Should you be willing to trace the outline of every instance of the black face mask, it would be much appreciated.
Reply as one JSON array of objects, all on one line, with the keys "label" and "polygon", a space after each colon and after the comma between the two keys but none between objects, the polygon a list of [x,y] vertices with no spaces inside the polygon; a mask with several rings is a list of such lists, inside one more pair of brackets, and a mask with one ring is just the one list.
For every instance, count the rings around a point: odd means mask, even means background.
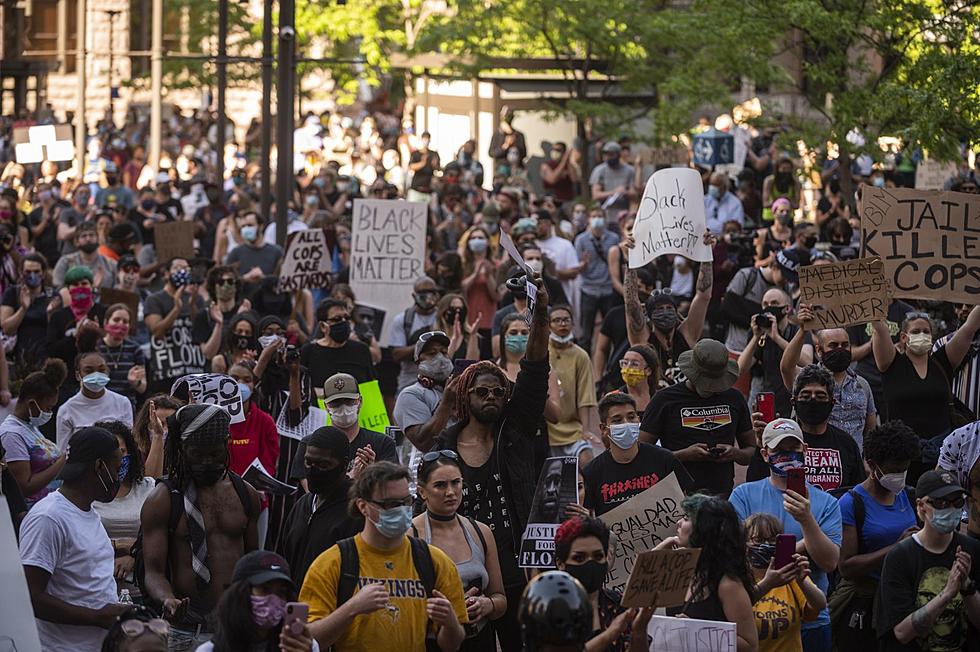
[{"label": "black face mask", "polygon": [[594,560],[590,560],[580,565],[566,565],[564,571],[580,582],[587,593],[592,594],[600,589],[608,572],[608,563],[600,563]]},{"label": "black face mask", "polygon": [[825,422],[829,417],[833,408],[833,403],[830,401],[806,401],[796,400],[795,405],[796,413],[799,421],[804,424],[817,425]]},{"label": "black face mask", "polygon": [[189,473],[197,487],[215,485],[224,475],[227,469],[227,461],[219,463],[201,463],[189,465]]},{"label": "black face mask", "polygon": [[750,554],[750,565],[754,568],[768,568],[769,565],[775,554],[775,544],[769,543],[761,543],[756,545],[749,545],[748,547]]},{"label": "black face mask", "polygon": [[825,367],[832,372],[837,373],[841,372],[848,368],[852,360],[852,354],[850,349],[842,348],[838,348],[822,353],[822,362]]},{"label": "black face mask", "polygon": [[236,336],[236,345],[238,350],[242,351],[254,348],[252,345],[252,338],[248,336]]},{"label": "black face mask", "polygon": [[330,325],[329,330],[329,334],[330,338],[339,343],[345,343],[349,338],[351,330],[350,322],[346,320],[342,322]]},{"label": "black face mask", "polygon": [[105,497],[101,499],[97,499],[98,502],[109,503],[115,499],[121,486],[121,481],[114,477],[109,481],[106,480],[106,476],[112,477],[104,463],[100,461],[97,473],[97,477],[100,482],[105,493]]},{"label": "black face mask", "polygon": [[764,309],[763,312],[769,313],[773,318],[777,322],[785,316],[786,311],[786,307],[782,306],[769,306]]},{"label": "black face mask", "polygon": [[662,332],[667,333],[676,327],[680,320],[679,315],[673,311],[665,311],[655,311],[651,317],[651,321],[656,329]]},{"label": "black face mask", "polygon": [[812,249],[816,245],[817,241],[817,236],[810,236],[805,238],[803,242],[804,246],[808,249]]},{"label": "black face mask", "polygon": [[775,180],[777,187],[785,188],[791,185],[793,181],[793,177],[791,172],[777,172],[775,176]]},{"label": "black face mask", "polygon": [[96,251],[98,247],[98,243],[90,242],[81,245],[77,248],[86,254],[90,254]]},{"label": "black face mask", "polygon": [[315,494],[323,496],[330,496],[340,485],[345,472],[345,465],[339,464],[333,470],[324,470],[317,468],[306,467],[306,478],[309,491]]}]

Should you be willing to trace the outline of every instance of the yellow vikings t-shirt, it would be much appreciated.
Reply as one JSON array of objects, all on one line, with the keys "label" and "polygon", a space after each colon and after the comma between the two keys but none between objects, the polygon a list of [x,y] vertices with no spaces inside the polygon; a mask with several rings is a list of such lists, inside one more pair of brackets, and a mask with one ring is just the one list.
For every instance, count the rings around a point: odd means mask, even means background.
[{"label": "yellow vikings t-shirt", "polygon": [[[359,559],[359,579],[354,594],[369,582],[385,583],[390,597],[388,607],[374,612],[356,616],[347,630],[336,642],[335,649],[339,652],[376,652],[380,647],[401,652],[424,652],[426,633],[432,625],[427,616],[425,590],[412,560],[411,545],[407,537],[399,548],[393,551],[385,552],[366,544],[358,533],[355,538]],[[335,545],[318,556],[306,573],[299,599],[310,605],[310,622],[323,618],[336,610],[337,589],[340,573],[340,549]],[[468,622],[461,581],[455,565],[444,552],[433,546],[430,547],[436,577],[435,588],[449,599],[461,624]]]},{"label": "yellow vikings t-shirt", "polygon": [[759,652],[802,652],[801,629],[806,599],[801,589],[795,581],[789,584],[772,589],[755,604],[753,608],[758,634]]}]

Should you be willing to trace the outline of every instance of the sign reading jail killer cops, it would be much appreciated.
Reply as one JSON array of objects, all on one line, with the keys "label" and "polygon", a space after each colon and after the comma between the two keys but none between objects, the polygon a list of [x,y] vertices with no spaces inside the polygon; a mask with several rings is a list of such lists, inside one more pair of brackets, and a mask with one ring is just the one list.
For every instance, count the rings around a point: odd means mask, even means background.
[{"label": "sign reading jail killer cops", "polygon": [[938,299],[955,303],[977,304],[980,299],[980,196],[962,193],[877,188],[864,186],[861,204],[863,256],[879,257],[883,261],[886,277],[891,282],[893,296],[921,299]]},{"label": "sign reading jail killer cops", "polygon": [[[382,308],[393,315],[410,305],[413,284],[424,274],[424,259],[426,251],[426,230],[428,211],[426,204],[395,200],[356,199],[353,205],[352,234],[350,260],[350,284],[359,301]],[[384,323],[381,344],[387,346],[392,320]]]},{"label": "sign reading jail killer cops", "polygon": [[703,240],[706,222],[701,176],[694,170],[687,168],[666,168],[655,172],[647,182],[639,207],[632,234],[637,245],[629,253],[629,268],[639,268],[663,254],[679,254],[693,261],[712,262],[712,250]]},{"label": "sign reading jail killer cops", "polygon": [[626,585],[621,602],[622,607],[672,607],[684,604],[687,591],[693,579],[700,553],[699,549],[684,548],[673,550],[650,550],[639,553]]},{"label": "sign reading jail killer cops", "polygon": [[805,323],[807,330],[843,327],[885,319],[887,315],[888,299],[888,283],[881,260],[876,258],[863,258],[830,264],[804,266],[799,269],[800,303],[812,304],[814,320]]},{"label": "sign reading jail killer cops", "polygon": [[555,532],[566,517],[566,509],[568,505],[578,502],[578,456],[547,458],[542,468],[532,501],[530,514],[522,539],[519,555],[519,566],[523,568],[555,568],[554,548],[555,544]]},{"label": "sign reading jail killer cops", "polygon": [[639,553],[650,550],[666,538],[675,534],[677,521],[684,515],[680,505],[684,496],[675,475],[672,473],[655,485],[599,517],[608,525],[614,538],[613,554],[605,582],[607,588],[621,593],[625,587]]},{"label": "sign reading jail killer cops", "polygon": [[[231,417],[231,424],[244,422],[246,418],[244,412],[241,391],[237,380],[226,375],[203,373],[187,375],[176,380],[171,388],[170,395],[181,397],[186,393],[190,403],[216,405],[225,409]],[[186,385],[186,391],[181,387]]]},{"label": "sign reading jail killer cops", "polygon": [[279,292],[290,292],[311,288],[322,288],[329,287],[332,262],[330,251],[327,244],[326,235],[322,229],[308,229],[291,234],[279,276]]}]

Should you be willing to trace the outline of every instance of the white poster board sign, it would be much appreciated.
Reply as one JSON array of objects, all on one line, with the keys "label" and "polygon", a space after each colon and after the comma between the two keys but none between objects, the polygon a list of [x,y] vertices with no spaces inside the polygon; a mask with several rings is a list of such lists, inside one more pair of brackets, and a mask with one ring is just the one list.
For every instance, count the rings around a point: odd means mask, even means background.
[{"label": "white poster board sign", "polygon": [[650,642],[650,650],[658,652],[736,652],[737,646],[736,624],[735,623],[653,615],[650,620],[647,631]]},{"label": "white poster board sign", "polygon": [[0,494],[0,550],[4,551],[0,556],[0,586],[4,587],[3,607],[0,611],[0,650],[15,650],[19,652],[41,652],[40,644],[30,597],[21,563],[6,497]]},{"label": "white poster board sign", "polygon": [[[381,307],[390,315],[395,315],[412,306],[412,286],[424,273],[426,246],[427,204],[395,200],[355,199],[353,208],[350,270],[350,284],[359,302]],[[392,319],[386,319],[380,340],[383,346],[388,345]]]},{"label": "white poster board sign", "polygon": [[197,404],[211,404],[224,408],[230,415],[232,424],[244,422],[246,418],[244,413],[242,396],[238,382],[229,376],[221,374],[192,374],[180,378],[172,384],[171,395],[176,395],[181,385],[186,383],[189,402]]},{"label": "white poster board sign", "polygon": [[955,163],[947,163],[924,158],[917,166],[915,178],[915,190],[942,190],[946,181],[957,173],[957,168]]},{"label": "white poster board sign", "polygon": [[663,255],[670,254],[679,254],[693,261],[712,262],[712,250],[703,240],[706,223],[701,175],[696,171],[688,168],[668,168],[657,171],[648,181],[641,199],[632,234],[637,245],[630,251],[629,268],[638,268]]}]

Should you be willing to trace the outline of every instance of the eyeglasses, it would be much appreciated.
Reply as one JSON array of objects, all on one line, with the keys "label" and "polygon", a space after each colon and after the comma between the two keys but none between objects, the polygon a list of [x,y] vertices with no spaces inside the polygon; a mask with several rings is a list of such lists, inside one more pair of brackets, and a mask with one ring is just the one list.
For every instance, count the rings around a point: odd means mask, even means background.
[{"label": "eyeglasses", "polygon": [[386,499],[380,501],[376,501],[372,499],[364,499],[368,502],[375,505],[381,509],[384,510],[394,509],[400,507],[411,506],[415,499],[410,495],[403,498],[397,499],[398,498]]},{"label": "eyeglasses", "polygon": [[966,501],[965,496],[961,495],[945,499],[937,498],[930,498],[925,501],[936,509],[946,509],[951,507],[961,509],[964,507]]},{"label": "eyeglasses", "polygon": [[233,286],[237,284],[237,280],[233,278],[228,278],[224,279],[219,279],[216,283],[217,286]]},{"label": "eyeglasses", "polygon": [[120,628],[127,638],[138,638],[147,630],[161,637],[166,637],[169,632],[169,624],[164,620],[156,618],[146,621],[133,618],[121,622]]},{"label": "eyeglasses", "polygon": [[623,359],[619,361],[619,365],[621,369],[642,369],[646,368],[646,364],[640,361]]},{"label": "eyeglasses", "polygon": [[491,393],[494,398],[503,398],[507,393],[507,389],[499,386],[490,388],[491,387],[479,386],[471,389],[470,392],[475,394],[480,398],[487,398]]},{"label": "eyeglasses", "polygon": [[551,324],[560,325],[568,325],[572,323],[571,318],[565,317],[559,317],[557,318],[552,318],[550,321]]}]

